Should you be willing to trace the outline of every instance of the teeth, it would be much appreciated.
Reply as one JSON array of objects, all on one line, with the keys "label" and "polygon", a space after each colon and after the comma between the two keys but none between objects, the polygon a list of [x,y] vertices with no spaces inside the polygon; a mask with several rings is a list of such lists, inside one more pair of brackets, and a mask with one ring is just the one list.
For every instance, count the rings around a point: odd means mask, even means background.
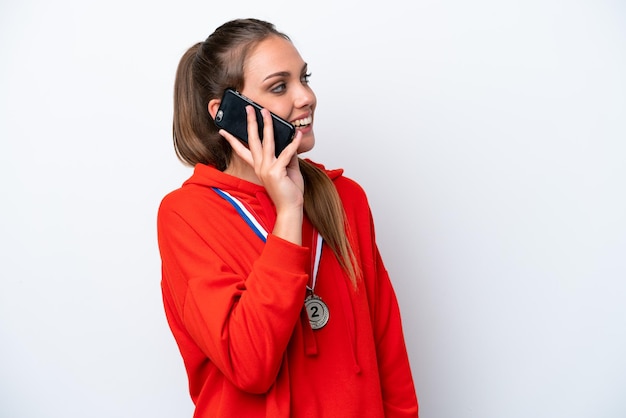
[{"label": "teeth", "polygon": [[312,116],[310,116],[305,118],[304,118],[293,122],[294,126],[299,127],[307,126],[308,125],[312,123]]}]

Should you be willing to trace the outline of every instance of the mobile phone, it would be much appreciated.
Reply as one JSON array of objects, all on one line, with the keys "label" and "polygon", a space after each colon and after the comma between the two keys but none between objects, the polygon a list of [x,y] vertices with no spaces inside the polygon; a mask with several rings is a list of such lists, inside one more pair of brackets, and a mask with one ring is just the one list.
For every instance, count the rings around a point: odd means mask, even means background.
[{"label": "mobile phone", "polygon": [[[214,119],[215,123],[218,127],[227,131],[244,143],[248,144],[247,116],[245,108],[250,104],[255,110],[258,127],[259,139],[263,140],[263,129],[264,125],[262,116],[260,111],[263,107],[231,88],[227,88],[224,93],[218,110]],[[287,145],[292,141],[295,134],[295,128],[292,124],[272,113],[271,114],[273,125],[275,148],[275,155],[278,156]]]}]

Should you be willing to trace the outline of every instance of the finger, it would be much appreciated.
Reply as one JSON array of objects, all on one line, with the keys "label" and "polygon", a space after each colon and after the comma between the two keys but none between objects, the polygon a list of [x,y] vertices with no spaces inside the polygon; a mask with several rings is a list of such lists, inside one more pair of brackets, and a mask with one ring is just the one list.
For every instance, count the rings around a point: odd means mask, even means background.
[{"label": "finger", "polygon": [[272,117],[268,109],[263,108],[261,111],[264,126],[263,129],[263,151],[265,156],[269,157],[273,157],[275,153],[275,146]]},{"label": "finger", "polygon": [[219,134],[225,138],[232,148],[235,153],[241,158],[249,164],[253,166],[253,159],[250,150],[237,138],[228,132],[223,129],[219,129]]},{"label": "finger", "polygon": [[256,116],[256,112],[251,105],[246,106],[247,123],[248,141],[248,145],[253,157],[260,156],[262,153],[262,145],[259,136],[258,126]]},{"label": "finger", "polygon": [[292,157],[297,156],[297,152],[300,146],[302,138],[302,131],[297,131],[292,141],[286,146],[278,157],[280,159],[286,159],[288,162]]}]

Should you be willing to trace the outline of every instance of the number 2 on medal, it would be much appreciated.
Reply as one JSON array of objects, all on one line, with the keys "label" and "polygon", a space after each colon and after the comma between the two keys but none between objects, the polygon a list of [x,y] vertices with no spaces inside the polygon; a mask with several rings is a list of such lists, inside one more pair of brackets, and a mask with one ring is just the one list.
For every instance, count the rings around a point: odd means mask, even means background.
[{"label": "number 2 on medal", "polygon": [[310,315],[309,315],[311,318],[315,318],[319,317],[318,311],[318,307],[316,306],[311,306],[309,307]]}]

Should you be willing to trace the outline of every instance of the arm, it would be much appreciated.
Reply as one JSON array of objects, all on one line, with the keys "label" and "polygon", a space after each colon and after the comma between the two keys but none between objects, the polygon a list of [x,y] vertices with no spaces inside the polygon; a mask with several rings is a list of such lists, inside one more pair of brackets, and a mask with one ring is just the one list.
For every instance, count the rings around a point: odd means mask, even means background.
[{"label": "arm", "polygon": [[400,312],[395,293],[392,286],[378,250],[376,248],[376,262],[378,278],[375,306],[376,311],[373,321],[377,350],[377,354],[385,412],[385,417],[418,417],[418,404],[403,333]]},{"label": "arm", "polygon": [[158,218],[159,243],[163,265],[163,290],[176,316],[193,342],[227,379],[242,390],[255,393],[264,393],[275,380],[287,345],[300,314],[307,278],[308,250],[274,235],[269,236],[265,245],[255,236],[248,240],[249,231],[238,230],[232,225],[239,225],[240,219],[230,219],[224,214],[221,199],[216,196],[217,203],[200,211],[176,199],[165,199],[160,208]]},{"label": "arm", "polygon": [[356,241],[369,303],[371,320],[374,333],[381,386],[386,417],[418,417],[418,404],[403,333],[400,311],[393,287],[376,243],[375,229],[370,207],[364,192],[357,184],[347,180],[337,184],[342,196],[352,231],[356,234]]}]

